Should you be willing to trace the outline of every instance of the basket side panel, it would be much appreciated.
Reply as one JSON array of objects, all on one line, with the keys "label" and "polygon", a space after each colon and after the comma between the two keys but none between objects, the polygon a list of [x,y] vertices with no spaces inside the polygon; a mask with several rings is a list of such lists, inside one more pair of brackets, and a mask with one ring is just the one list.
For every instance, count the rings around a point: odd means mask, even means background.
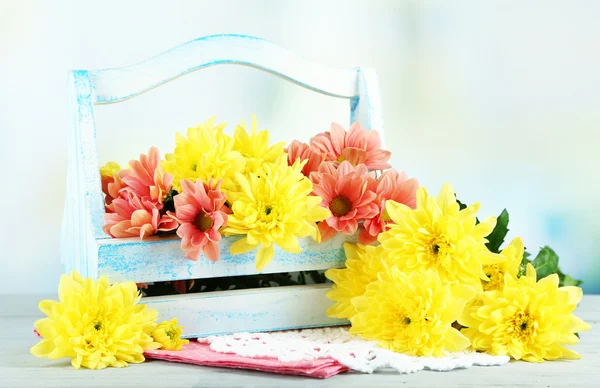
[{"label": "basket side panel", "polygon": [[326,310],[333,304],[325,295],[329,289],[328,285],[308,285],[249,290],[232,291],[170,297],[156,297],[143,299],[149,308],[159,310],[159,320],[166,320],[176,316],[184,327],[184,336],[190,338],[239,332],[252,332],[285,330],[312,327],[342,325],[349,324],[344,320],[326,317]]},{"label": "basket side panel", "polygon": [[[116,239],[99,241],[98,270],[100,275],[107,275],[112,282],[123,281],[149,282],[247,275],[257,274],[255,266],[255,251],[237,255],[229,255],[229,247],[240,237],[225,237],[220,241],[221,258],[216,262],[211,262],[202,256],[197,262],[186,259],[180,247],[181,240],[156,238],[150,241],[139,241],[139,239]],[[345,258],[343,246],[345,241],[356,242],[356,236],[339,235],[324,243],[317,244],[310,238],[300,239],[301,253],[291,254],[276,247],[274,260],[266,266],[262,273],[279,273],[344,267]]]}]

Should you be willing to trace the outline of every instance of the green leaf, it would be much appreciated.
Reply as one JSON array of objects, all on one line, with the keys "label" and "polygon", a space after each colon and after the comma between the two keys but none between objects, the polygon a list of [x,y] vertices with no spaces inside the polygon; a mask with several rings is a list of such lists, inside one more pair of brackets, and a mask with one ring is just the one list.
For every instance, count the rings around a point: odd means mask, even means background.
[{"label": "green leaf", "polygon": [[488,243],[486,245],[489,250],[494,253],[500,253],[500,248],[503,243],[506,236],[508,232],[509,214],[505,208],[498,217],[495,227],[491,234],[487,236]]},{"label": "green leaf", "polygon": [[580,286],[583,282],[583,281],[575,279],[561,271],[558,265],[559,259],[558,255],[549,247],[545,245],[540,251],[533,262],[527,259],[531,256],[528,252],[524,252],[523,259],[520,265],[518,277],[525,276],[527,264],[531,263],[537,271],[537,280],[538,280],[555,273],[559,276],[559,287],[568,286]]},{"label": "green leaf", "polygon": [[584,282],[580,280],[577,280],[568,275],[564,274],[559,268],[557,274],[558,272],[559,280],[559,285],[560,287],[567,286],[580,286]]},{"label": "green leaf", "polygon": [[532,263],[537,273],[537,281],[550,275],[558,272],[558,255],[548,246],[544,246],[540,251]]},{"label": "green leaf", "polygon": [[[583,282],[584,281],[574,279],[571,276],[562,274],[563,276],[560,283],[560,286],[580,286]],[[561,274],[559,272],[559,278]]]}]

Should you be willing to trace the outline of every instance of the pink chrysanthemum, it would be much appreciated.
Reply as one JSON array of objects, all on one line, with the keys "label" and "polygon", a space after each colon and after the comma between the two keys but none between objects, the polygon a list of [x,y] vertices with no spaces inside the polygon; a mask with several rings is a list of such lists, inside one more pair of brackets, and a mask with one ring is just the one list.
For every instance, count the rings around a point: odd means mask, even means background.
[{"label": "pink chrysanthemum", "polygon": [[171,174],[165,173],[160,161],[160,151],[155,147],[151,147],[147,155],[141,154],[139,161],[135,160],[130,161],[130,169],[121,170],[119,174],[123,181],[128,186],[124,189],[132,192],[137,196],[145,200],[150,199],[161,204],[172,186],[173,178]]},{"label": "pink chrysanthemum", "polygon": [[375,192],[377,187],[376,173],[373,171],[369,171],[365,164],[360,164],[354,167],[349,161],[344,161],[338,164],[328,163],[322,163],[316,171],[311,172],[310,177],[311,181],[316,185],[321,181],[322,176],[326,174],[334,177],[337,179],[350,174],[354,174],[364,178],[367,182],[367,189]]},{"label": "pink chrysanthemum", "polygon": [[[342,162],[337,170],[337,174],[321,173],[318,177],[318,183],[314,185],[313,192],[322,198],[321,206],[328,208],[333,214],[326,220],[318,224],[323,242],[330,239],[338,232],[346,234],[352,234],[356,232],[359,222],[375,216],[380,210],[374,201],[378,195],[370,189],[370,179],[360,167],[358,172],[347,162]],[[339,175],[344,172],[348,172],[344,175]]]},{"label": "pink chrysanthemum", "polygon": [[177,235],[182,238],[181,248],[186,252],[186,257],[194,261],[199,259],[201,251],[212,262],[218,261],[220,251],[218,243],[221,239],[220,228],[226,226],[228,217],[224,211],[225,207],[226,195],[220,191],[221,179],[214,187],[212,178],[206,186],[200,179],[193,183],[187,180],[182,180],[181,185],[183,192],[174,197],[175,207],[175,219],[181,224],[177,231]]},{"label": "pink chrysanthemum", "polygon": [[319,168],[325,160],[327,156],[325,153],[319,151],[315,148],[310,147],[308,144],[301,142],[297,140],[293,140],[285,151],[288,153],[288,165],[292,167],[298,158],[302,161],[307,160],[307,161],[302,170],[303,175],[309,177],[311,172],[318,171]]},{"label": "pink chrysanthemum", "polygon": [[406,205],[413,209],[416,207],[416,193],[418,186],[418,181],[414,178],[408,179],[407,175],[404,171],[399,173],[395,170],[391,169],[384,172],[379,178],[377,182],[376,193],[378,197],[376,201],[379,205],[379,212],[374,218],[366,219],[363,225],[364,229],[359,233],[359,243],[364,244],[369,244],[377,240],[379,233],[386,230],[387,225],[393,222],[385,210],[386,200],[392,200]]},{"label": "pink chrysanthemum", "polygon": [[170,231],[176,229],[178,225],[177,222],[167,215],[161,215],[159,210],[154,202],[148,201],[144,201],[133,193],[121,191],[119,198],[115,198],[112,202],[114,213],[105,213],[105,219],[104,232],[115,238],[138,237],[142,238],[156,234],[159,231]]},{"label": "pink chrysanthemum", "polygon": [[105,206],[106,212],[113,213],[115,212],[114,207],[112,203],[114,199],[119,198],[119,194],[120,190],[126,186],[118,174],[119,173],[115,173],[111,176],[102,176],[101,179],[102,186],[102,190],[105,195]]},{"label": "pink chrysanthemum", "polygon": [[326,160],[336,162],[348,161],[353,165],[365,164],[369,170],[384,170],[391,167],[387,162],[391,155],[390,151],[381,149],[381,140],[377,131],[362,129],[357,121],[350,126],[347,132],[338,124],[332,123],[330,131],[318,135],[312,138],[310,142],[311,146],[317,150],[326,154]]}]

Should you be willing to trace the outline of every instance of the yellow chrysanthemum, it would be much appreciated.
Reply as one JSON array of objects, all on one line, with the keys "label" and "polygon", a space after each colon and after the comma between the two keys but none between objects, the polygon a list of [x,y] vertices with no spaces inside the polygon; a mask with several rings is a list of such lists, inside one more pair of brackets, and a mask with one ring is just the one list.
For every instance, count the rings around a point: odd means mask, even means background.
[{"label": "yellow chrysanthemum", "polygon": [[434,271],[403,273],[395,266],[379,275],[379,280],[369,284],[364,295],[351,299],[357,313],[352,317],[350,333],[359,335],[365,338],[378,341],[379,345],[390,350],[415,356],[442,356],[447,352],[460,351],[465,349],[470,345],[470,341],[451,325],[461,313],[467,303],[476,295],[475,288],[465,285],[446,285]]},{"label": "yellow chrysanthemum", "polygon": [[113,161],[110,161],[100,168],[100,173],[102,177],[111,177],[111,178],[116,175],[121,171],[121,168],[119,164]]},{"label": "yellow chrysanthemum", "polygon": [[471,339],[474,349],[488,352],[495,355],[508,355],[513,358],[534,362],[563,358],[570,359],[579,359],[580,355],[562,345],[576,345],[580,340],[574,333],[590,330],[591,326],[572,314],[582,297],[582,290],[578,287],[559,287],[559,276],[554,274],[537,281],[535,268],[528,263],[526,274],[518,279],[509,273],[504,278],[505,283],[502,290],[483,292],[478,303],[465,309],[457,321],[467,328],[460,331]]},{"label": "yellow chrysanthemum", "polygon": [[335,318],[350,319],[356,314],[356,310],[351,302],[353,298],[364,294],[368,284],[377,280],[379,273],[388,269],[381,254],[382,250],[381,245],[374,246],[368,245],[367,246],[345,243],[344,247],[346,258],[346,268],[340,269],[330,269],[325,272],[326,277],[334,282],[331,290],[327,292],[327,297],[336,302],[334,305],[327,310],[327,315]]},{"label": "yellow chrysanthemum", "polygon": [[229,235],[244,235],[244,237],[232,244],[230,250],[231,254],[239,254],[248,252],[258,248],[256,259],[256,267],[259,272],[271,261],[274,255],[274,245],[277,245],[287,252],[300,253],[301,249],[296,238],[311,236],[317,240],[318,232],[316,222],[321,221],[330,216],[329,210],[320,206],[321,198],[317,196],[311,196],[312,182],[301,173],[304,162],[298,162],[291,166],[284,164],[264,164],[259,174],[250,173],[248,178],[238,172],[236,175],[238,184],[242,189],[232,207],[233,214],[229,216],[228,225],[224,232]]},{"label": "yellow chrysanthemum", "polygon": [[285,143],[281,141],[269,147],[269,132],[266,130],[257,131],[257,123],[254,114],[252,117],[252,124],[250,134],[247,131],[244,122],[237,126],[234,136],[234,150],[238,151],[246,160],[245,173],[255,172],[265,163],[275,163],[281,157],[285,155],[284,149]]},{"label": "yellow chrysanthemum", "polygon": [[156,349],[161,345],[153,341],[150,335],[156,326],[157,312],[137,303],[141,297],[134,282],[128,282],[111,285],[105,276],[94,282],[91,278],[85,279],[73,270],[70,276],[62,275],[59,287],[59,301],[46,300],[39,303],[39,308],[48,317],[37,321],[35,327],[43,339],[30,350],[34,356],[55,359],[67,357],[72,358],[72,365],[78,369],[83,366],[92,369],[102,369],[108,366],[123,367],[131,363],[139,363],[144,361],[143,351],[147,349]]},{"label": "yellow chrysanthemum", "polygon": [[493,264],[485,265],[483,267],[483,271],[490,280],[481,280],[483,289],[485,291],[497,290],[502,288],[504,284],[504,278],[507,273],[516,278],[519,271],[520,263],[522,262],[524,250],[524,245],[520,237],[516,237],[500,254],[505,258],[505,261]]},{"label": "yellow chrysanthemum", "polygon": [[182,332],[182,326],[178,325],[178,319],[174,318],[169,321],[164,321],[157,325],[151,334],[155,341],[161,345],[160,349],[173,350],[180,350],[184,344],[188,344],[189,340],[181,338]]},{"label": "yellow chrysanthemum", "polygon": [[165,171],[174,176],[173,186],[177,191],[181,192],[180,180],[186,179],[194,182],[199,179],[207,183],[211,177],[216,180],[223,179],[221,187],[224,192],[235,190],[235,173],[245,171],[245,159],[238,151],[234,150],[234,138],[222,132],[226,124],[215,125],[214,117],[201,124],[188,129],[186,138],[178,132],[176,136],[176,147],[173,153],[166,155],[163,164]]},{"label": "yellow chrysanthemum", "polygon": [[491,253],[485,246],[487,235],[491,233],[496,223],[495,217],[490,217],[477,224],[475,214],[480,208],[478,202],[460,211],[451,184],[445,184],[437,198],[429,196],[425,187],[420,187],[417,192],[417,206],[414,210],[407,206],[393,201],[386,201],[386,210],[393,221],[388,230],[378,235],[378,239],[390,261],[397,265],[400,270],[407,272],[432,270],[438,273],[444,283],[455,284],[467,284],[482,290],[481,280],[488,280],[481,266],[505,260],[501,255]]}]

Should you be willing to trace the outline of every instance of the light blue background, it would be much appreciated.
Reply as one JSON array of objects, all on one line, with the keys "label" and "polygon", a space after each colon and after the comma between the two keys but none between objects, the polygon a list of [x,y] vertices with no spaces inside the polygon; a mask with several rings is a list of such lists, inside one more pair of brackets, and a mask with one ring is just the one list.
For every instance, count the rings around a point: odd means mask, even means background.
[{"label": "light blue background", "polygon": [[[599,2],[593,1],[244,1],[110,1],[98,2],[2,0],[0,6],[0,156],[4,184],[0,196],[5,212],[0,228],[0,266],[3,276],[0,293],[54,293],[61,270],[57,244],[65,188],[67,119],[66,76],[68,69],[114,67],[131,64],[194,38],[215,33],[238,33],[260,36],[288,48],[313,61],[336,67],[374,67],[380,76],[387,147],[393,151],[393,165],[407,171],[436,193],[444,182],[451,182],[463,202],[481,201],[481,216],[497,214],[506,206],[511,214],[511,236],[520,235],[531,252],[548,243],[561,255],[562,270],[585,280],[585,292],[600,292],[600,179],[598,175],[600,134],[600,51]],[[327,128],[331,120],[347,123],[347,102],[317,95],[249,68],[220,67],[194,73],[126,103],[99,107],[97,114],[101,162],[112,159],[124,162],[155,144],[165,151],[173,147],[174,133],[215,114],[233,127],[241,119],[256,113],[262,127],[270,128],[277,140],[302,139]]]}]

